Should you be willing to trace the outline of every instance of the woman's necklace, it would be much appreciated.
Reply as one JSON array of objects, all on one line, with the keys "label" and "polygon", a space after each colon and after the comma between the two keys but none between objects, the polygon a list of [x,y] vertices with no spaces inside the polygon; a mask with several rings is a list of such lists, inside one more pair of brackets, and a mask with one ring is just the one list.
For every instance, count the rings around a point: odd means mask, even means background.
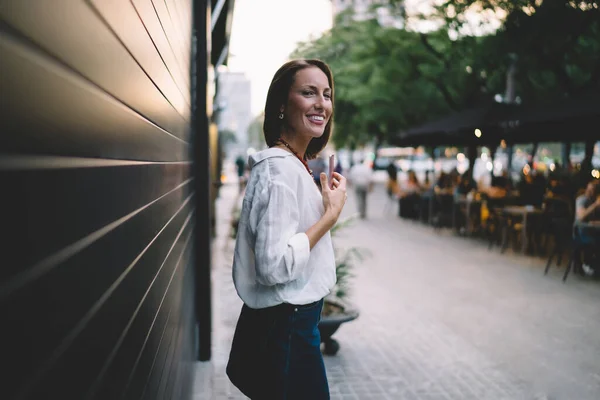
[{"label": "woman's necklace", "polygon": [[284,140],[282,138],[278,138],[276,142],[283,145],[287,148],[301,161],[310,175],[313,176],[313,172],[310,169],[306,160],[300,157],[298,153]]}]

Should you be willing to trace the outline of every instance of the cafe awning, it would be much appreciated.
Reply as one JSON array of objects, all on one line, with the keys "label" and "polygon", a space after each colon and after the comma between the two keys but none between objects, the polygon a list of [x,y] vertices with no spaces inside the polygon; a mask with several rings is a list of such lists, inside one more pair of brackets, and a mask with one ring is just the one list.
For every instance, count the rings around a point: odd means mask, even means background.
[{"label": "cafe awning", "polygon": [[460,111],[399,133],[393,141],[397,146],[440,145],[489,145],[499,143],[506,129],[503,124],[515,107],[497,103],[490,103]]},{"label": "cafe awning", "polygon": [[600,140],[600,91],[589,91],[578,95],[545,104],[527,105],[522,106],[493,103],[463,110],[399,133],[393,140],[394,144],[400,146],[437,145],[497,145],[502,139],[509,143],[556,142],[565,142]]},{"label": "cafe awning", "polygon": [[561,99],[552,103],[521,107],[513,112],[503,123],[504,127],[510,125],[506,137],[507,141],[515,143],[548,142],[565,142],[586,141],[591,139],[600,140],[600,91],[588,91],[577,96]]}]

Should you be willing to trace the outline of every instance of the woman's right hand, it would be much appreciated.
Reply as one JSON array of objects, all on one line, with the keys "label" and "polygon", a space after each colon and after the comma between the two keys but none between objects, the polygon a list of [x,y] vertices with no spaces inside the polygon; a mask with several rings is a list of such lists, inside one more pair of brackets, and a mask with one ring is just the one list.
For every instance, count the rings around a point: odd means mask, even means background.
[{"label": "woman's right hand", "polygon": [[327,175],[323,173],[320,174],[320,178],[322,190],[323,203],[326,215],[328,215],[333,219],[332,224],[334,224],[338,220],[347,198],[346,189],[346,178],[334,171],[333,176],[333,184],[331,190],[330,188]]}]

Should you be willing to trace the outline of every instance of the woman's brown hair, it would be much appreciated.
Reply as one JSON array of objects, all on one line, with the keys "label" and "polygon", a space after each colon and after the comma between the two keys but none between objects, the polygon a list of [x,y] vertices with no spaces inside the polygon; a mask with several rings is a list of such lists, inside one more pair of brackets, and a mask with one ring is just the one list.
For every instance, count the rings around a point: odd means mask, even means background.
[{"label": "woman's brown hair", "polygon": [[306,159],[313,159],[326,145],[330,139],[333,120],[333,112],[334,88],[333,75],[328,65],[321,60],[313,59],[300,59],[286,62],[275,74],[269,88],[266,102],[263,128],[266,144],[271,147],[277,144],[277,140],[280,138],[282,127],[286,121],[279,119],[280,109],[282,105],[287,103],[290,89],[293,85],[296,73],[303,69],[311,67],[317,67],[327,76],[328,82],[331,89],[332,113],[321,137],[313,138],[309,144],[305,154]]}]

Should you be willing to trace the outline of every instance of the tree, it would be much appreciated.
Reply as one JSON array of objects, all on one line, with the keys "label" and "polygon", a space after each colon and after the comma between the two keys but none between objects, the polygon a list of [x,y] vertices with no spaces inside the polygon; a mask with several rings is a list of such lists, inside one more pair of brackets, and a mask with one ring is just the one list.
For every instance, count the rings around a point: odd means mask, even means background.
[{"label": "tree", "polygon": [[333,138],[335,145],[352,147],[376,140],[376,145],[385,142],[398,131],[426,121],[444,113],[478,103],[485,97],[489,80],[495,77],[494,72],[472,74],[482,39],[469,37],[456,41],[451,40],[447,31],[441,30],[427,34],[400,29],[382,27],[375,20],[357,21],[343,17],[342,21],[321,37],[310,42],[300,44],[292,57],[321,58],[331,66],[335,75],[335,133]]},{"label": "tree", "polygon": [[232,144],[238,143],[237,142],[237,138],[235,132],[229,129],[224,129],[220,130],[219,135],[221,142],[224,146],[226,146],[231,143]]},{"label": "tree", "polygon": [[529,103],[537,103],[554,100],[558,97],[577,95],[581,91],[592,89],[600,90],[600,1],[594,0],[445,0],[436,8],[435,17],[444,21],[445,29],[460,32],[467,23],[469,13],[491,11],[503,18],[502,25],[496,34],[486,39],[495,53],[487,55],[494,60],[500,61],[508,55],[513,54],[518,60],[517,89],[522,100]]},{"label": "tree", "polygon": [[252,120],[248,127],[247,131],[248,137],[248,145],[255,149],[263,149],[266,145],[263,134],[264,112],[262,112]]},{"label": "tree", "polygon": [[[373,141],[380,144],[400,130],[414,126],[449,112],[493,101],[494,95],[505,92],[507,69],[516,60],[517,69],[516,90],[518,96],[524,103],[537,104],[567,96],[574,96],[583,90],[600,89],[600,0],[443,0],[426,19],[439,21],[439,30],[425,33],[412,30],[380,27],[376,20],[355,21],[349,13],[342,13],[331,30],[319,38],[299,45],[292,56],[319,58],[329,63],[336,77],[335,100],[336,104],[334,144],[351,147]],[[380,0],[377,5],[387,4],[395,10],[402,10],[401,0]],[[497,31],[489,30],[489,24],[494,18],[502,23]],[[487,35],[476,34],[478,28],[487,27]],[[413,22],[423,16],[409,16]]]}]

